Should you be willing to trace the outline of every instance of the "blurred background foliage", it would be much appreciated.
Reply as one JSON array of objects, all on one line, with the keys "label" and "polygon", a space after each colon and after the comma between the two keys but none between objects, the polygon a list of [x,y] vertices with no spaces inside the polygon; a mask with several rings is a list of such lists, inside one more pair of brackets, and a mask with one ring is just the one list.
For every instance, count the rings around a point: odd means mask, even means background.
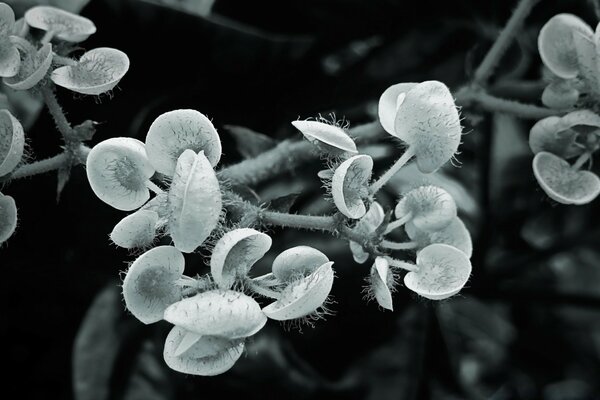
[{"label": "blurred background foliage", "polygon": [[[109,244],[108,234],[123,214],[103,204],[90,191],[83,169],[76,169],[58,204],[55,198],[56,177],[50,174],[12,183],[7,191],[19,204],[19,230],[2,250],[2,334],[8,359],[7,391],[28,398],[95,400],[165,400],[242,396],[246,399],[508,399],[581,400],[600,397],[600,235],[598,202],[573,208],[550,202],[533,178],[527,135],[531,122],[464,109],[465,133],[459,167],[445,170],[443,180],[452,189],[474,239],[473,278],[457,298],[433,304],[400,289],[394,298],[395,313],[381,312],[375,304],[365,304],[361,292],[368,269],[354,264],[345,243],[312,232],[277,232],[270,255],[300,243],[317,247],[335,261],[337,278],[333,291],[336,315],[309,328],[287,332],[272,322],[248,344],[246,354],[229,373],[213,378],[190,377],[170,371],[161,360],[167,324],[145,327],[124,311],[117,278],[133,257]],[[250,151],[230,134],[226,125],[244,126],[277,139],[298,136],[289,121],[333,112],[353,125],[374,120],[378,95],[391,83],[440,79],[454,90],[464,84],[514,7],[516,1],[294,0],[202,1],[182,0],[9,0],[19,14],[34,4],[47,3],[78,11],[95,22],[99,30],[83,47],[113,46],[128,53],[132,67],[112,99],[83,98],[61,91],[59,97],[75,124],[89,118],[101,123],[94,142],[118,135],[143,138],[152,120],[162,112],[178,108],[195,108],[210,116],[219,130],[224,144],[223,166],[241,159]],[[503,96],[503,77],[536,80],[542,75],[535,41],[541,24],[558,12],[573,12],[595,26],[593,7],[586,1],[544,0],[535,8],[517,42],[504,59],[493,89]],[[328,211],[316,174],[320,166],[311,164],[291,178],[268,182],[257,188],[237,188],[248,198],[285,208],[294,192],[293,211],[318,213]],[[35,99],[8,94],[11,105],[26,123],[31,153],[40,158],[56,154],[61,143],[50,118]],[[380,166],[388,165],[399,152],[392,143],[370,149]],[[206,271],[201,255],[189,258],[187,273]],[[382,200],[389,207],[398,195],[402,176]],[[536,102],[540,94],[535,89],[510,94]],[[265,256],[257,271],[268,269],[271,259]]]}]

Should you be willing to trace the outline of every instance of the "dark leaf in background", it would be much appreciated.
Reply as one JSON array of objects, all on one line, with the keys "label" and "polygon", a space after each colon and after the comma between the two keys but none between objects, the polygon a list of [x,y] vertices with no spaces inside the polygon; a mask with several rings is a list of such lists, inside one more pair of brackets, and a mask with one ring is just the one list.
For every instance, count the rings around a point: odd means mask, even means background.
[{"label": "dark leaf in background", "polygon": [[241,126],[225,125],[224,127],[233,137],[236,143],[237,149],[240,155],[245,159],[253,158],[266,151],[274,147],[278,143],[274,140],[266,135]]}]

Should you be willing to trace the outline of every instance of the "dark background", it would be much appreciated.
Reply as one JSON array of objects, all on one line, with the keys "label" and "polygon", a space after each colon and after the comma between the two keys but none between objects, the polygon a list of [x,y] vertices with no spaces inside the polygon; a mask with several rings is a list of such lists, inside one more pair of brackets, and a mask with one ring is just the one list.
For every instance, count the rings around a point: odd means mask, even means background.
[{"label": "dark background", "polygon": [[[579,207],[558,206],[547,199],[534,180],[526,140],[530,122],[490,116],[464,109],[466,134],[459,158],[463,166],[448,173],[464,183],[479,209],[464,216],[474,238],[473,278],[460,296],[440,304],[423,301],[401,287],[395,297],[395,313],[383,312],[362,300],[360,292],[367,267],[354,265],[346,248],[314,234],[287,233],[275,236],[273,253],[300,243],[318,243],[336,263],[335,315],[317,323],[317,328],[287,331],[273,322],[248,344],[248,352],[229,373],[213,378],[186,377],[166,369],[160,357],[168,324],[145,327],[124,312],[117,285],[119,274],[134,257],[108,243],[108,234],[124,214],[100,202],[89,189],[83,168],[76,168],[57,205],[54,173],[12,183],[1,190],[15,198],[20,213],[17,233],[0,249],[2,312],[6,398],[72,399],[73,345],[87,311],[100,293],[80,335],[76,362],[93,384],[79,387],[80,399],[188,399],[239,396],[246,398],[409,399],[600,399],[600,260],[598,202]],[[58,95],[74,124],[90,118],[101,123],[93,143],[118,135],[143,138],[152,120],[162,112],[180,108],[196,108],[210,117],[220,132],[224,147],[223,166],[241,158],[224,124],[242,125],[277,138],[293,136],[290,121],[332,111],[355,124],[372,120],[374,103],[388,85],[404,81],[441,80],[454,90],[464,83],[515,5],[515,1],[287,0],[217,1],[209,19],[142,1],[92,0],[81,13],[95,22],[99,31],[81,45],[87,49],[107,45],[127,52],[132,66],[111,99],[81,97],[60,89]],[[595,15],[587,1],[543,1],[535,9],[519,37],[523,48],[510,48],[499,75],[514,68],[525,55],[531,59],[521,78],[538,79],[541,71],[535,43],[540,26],[552,15],[565,11],[576,13],[595,27]],[[60,139],[44,110],[27,132],[31,153],[40,159],[60,152]],[[259,194],[301,191],[296,211],[310,208],[320,192],[318,183],[309,180],[319,168],[310,165],[310,173],[295,175],[301,184],[275,184],[257,189]],[[200,257],[188,257],[188,268],[195,273],[204,271]]]}]

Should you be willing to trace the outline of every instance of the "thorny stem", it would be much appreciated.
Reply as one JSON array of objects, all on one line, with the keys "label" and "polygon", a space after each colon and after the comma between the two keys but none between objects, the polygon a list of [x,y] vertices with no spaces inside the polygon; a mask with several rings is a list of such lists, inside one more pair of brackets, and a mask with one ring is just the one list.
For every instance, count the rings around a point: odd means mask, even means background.
[{"label": "thorny stem", "polygon": [[377,193],[407,162],[414,156],[414,151],[412,147],[408,147],[402,156],[396,161],[392,167],[385,172],[376,182],[371,185],[370,189],[370,193],[373,195]]},{"label": "thorny stem", "polygon": [[457,104],[464,106],[468,106],[472,103],[477,104],[487,111],[511,114],[526,119],[541,119],[550,116],[563,114],[567,111],[556,110],[518,102],[518,101],[503,99],[493,96],[480,89],[467,88],[463,88],[456,93],[456,98]]},{"label": "thorny stem", "polygon": [[69,122],[66,117],[62,108],[58,102],[54,92],[51,87],[46,86],[42,88],[42,92],[45,103],[49,111],[53,118],[58,129],[62,135],[65,142],[69,142],[73,140],[73,130]]},{"label": "thorny stem", "polygon": [[399,243],[386,240],[381,241],[381,246],[388,249],[393,250],[407,250],[414,249],[419,245],[415,242],[407,242]]},{"label": "thorny stem", "polygon": [[535,4],[541,0],[520,0],[520,1],[507,23],[494,43],[476,70],[474,76],[474,83],[481,85],[485,85],[492,74],[500,59],[513,41],[521,26]]}]

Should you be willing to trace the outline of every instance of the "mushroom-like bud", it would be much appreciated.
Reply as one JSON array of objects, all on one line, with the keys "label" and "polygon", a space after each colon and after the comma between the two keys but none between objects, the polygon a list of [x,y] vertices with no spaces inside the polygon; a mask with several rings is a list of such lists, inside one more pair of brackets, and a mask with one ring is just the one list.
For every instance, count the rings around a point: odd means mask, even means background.
[{"label": "mushroom-like bud", "polygon": [[85,40],[92,34],[96,32],[96,27],[92,21],[84,17],[50,6],[37,6],[28,10],[25,14],[24,18],[28,25],[35,28],[49,32],[53,32],[54,36],[64,41],[77,43]]},{"label": "mushroom-like bud", "polygon": [[331,183],[331,193],[335,204],[339,211],[349,218],[356,219],[360,218],[366,213],[366,207],[362,199],[368,195],[368,190],[367,185],[371,176],[373,165],[373,161],[370,156],[362,155],[356,155],[341,163],[335,171]]},{"label": "mushroom-like bud", "polygon": [[146,247],[152,244],[156,236],[156,226],[159,220],[159,216],[155,211],[149,210],[139,210],[134,213],[125,217],[115,226],[110,235],[111,240],[118,246],[129,249]]},{"label": "mushroom-like bud", "polygon": [[149,157],[158,172],[171,177],[174,173],[177,160],[184,150],[190,149],[197,153],[202,151],[213,167],[219,162],[222,151],[220,137],[210,120],[204,115],[196,110],[186,109],[181,109],[164,113],[155,119],[150,127],[146,137],[146,146]]},{"label": "mushroom-like bud", "polygon": [[394,125],[394,135],[409,145],[409,149],[414,153],[419,170],[425,173],[431,173],[435,171],[448,161],[456,152],[460,143],[462,133],[459,114],[452,95],[446,85],[437,81],[426,81],[417,85],[407,92],[403,98],[399,100]]},{"label": "mushroom-like bud", "polygon": [[203,376],[214,376],[225,372],[231,368],[241,356],[245,347],[243,339],[239,339],[233,340],[215,336],[206,336],[198,337],[196,341],[192,344],[182,352],[181,347],[185,340],[189,332],[178,326],[174,326],[166,338],[163,355],[166,363],[170,368],[176,371],[189,374]]},{"label": "mushroom-like bud", "polygon": [[128,56],[123,52],[113,48],[104,47],[94,49],[84,53],[75,65],[68,65],[60,67],[54,70],[51,75],[52,81],[57,85],[78,93],[89,95],[99,95],[107,92],[113,89],[120,81],[128,71],[130,63]]},{"label": "mushroom-like bud", "polygon": [[314,313],[324,304],[328,297],[332,287],[334,276],[334,272],[332,268],[333,262],[327,262],[315,270],[312,274],[298,279],[289,283],[282,292],[278,300],[263,308],[263,311],[266,316],[272,319],[281,321],[302,318]]},{"label": "mushroom-like bud", "polygon": [[182,295],[180,286],[176,284],[184,272],[185,260],[181,252],[171,246],[160,246],[152,249],[143,254],[135,260],[128,270],[123,283],[123,294],[127,309],[143,323],[148,324],[161,320],[167,307],[180,300]]},{"label": "mushroom-like bud", "polygon": [[44,78],[52,63],[52,59],[53,55],[52,50],[52,46],[50,43],[46,43],[39,50],[31,49],[24,50],[24,55],[21,61],[18,73],[12,77],[4,78],[4,83],[9,87],[16,90],[27,90],[32,88]]},{"label": "mushroom-like bud", "polygon": [[147,186],[148,179],[156,172],[147,159],[143,143],[133,138],[119,137],[105,140],[93,147],[88,156],[86,163],[88,180],[94,192],[101,200],[119,210],[130,211],[141,207],[150,197],[149,190]]},{"label": "mushroom-like bud", "polygon": [[291,282],[296,279],[310,275],[321,266],[329,261],[328,257],[320,251],[314,248],[307,246],[297,246],[286,250],[279,254],[274,260],[272,266],[272,273],[280,282]]},{"label": "mushroom-like bud", "polygon": [[176,247],[180,250],[188,253],[193,251],[203,243],[217,225],[219,220],[222,206],[221,194],[218,181],[210,163],[202,151],[197,154],[191,150],[185,150],[179,157],[168,197],[170,212],[170,216],[168,224],[168,231],[172,238]]},{"label": "mushroom-like bud", "polygon": [[5,242],[14,232],[16,228],[17,224],[17,210],[16,205],[14,200],[11,196],[0,194],[0,243]]},{"label": "mushroom-like bud", "polygon": [[426,247],[418,253],[416,262],[417,270],[409,272],[404,276],[404,283],[406,287],[423,297],[433,300],[442,300],[457,294],[464,286],[468,280],[472,270],[471,264],[467,256],[461,251],[451,246],[444,244],[433,244]]},{"label": "mushroom-like bud", "polygon": [[[373,202],[369,209],[356,225],[353,230],[357,233],[365,237],[374,233],[383,222],[385,217],[384,211],[380,204],[376,202]],[[361,244],[353,241],[349,241],[349,246],[355,262],[362,264],[367,261],[369,255],[363,248]]]},{"label": "mushroom-like bud", "polygon": [[540,31],[538,38],[538,49],[543,62],[554,74],[565,79],[574,78],[579,74],[578,56],[576,47],[574,41],[574,33],[578,33],[591,39],[594,34],[590,26],[578,17],[571,14],[558,14],[547,21]]},{"label": "mushroom-like bud", "polygon": [[164,313],[164,319],[173,324],[202,336],[217,336],[232,339],[244,338],[256,334],[265,324],[267,319],[261,310],[259,305],[253,298],[242,293],[230,290],[210,290],[182,300],[168,307]]},{"label": "mushroom-like bud", "polygon": [[411,215],[410,222],[419,229],[427,231],[436,231],[448,225],[456,217],[457,213],[456,203],[450,194],[439,187],[429,185],[419,187],[410,191],[400,200],[395,209],[395,214],[398,219]]},{"label": "mushroom-like bud", "polygon": [[250,228],[243,228],[230,231],[220,238],[213,250],[210,264],[212,277],[220,288],[225,289],[230,289],[238,277],[245,277],[254,263],[264,256],[271,246],[272,242],[271,238],[265,234]]},{"label": "mushroom-like bud", "polygon": [[10,41],[9,37],[13,32],[15,21],[15,16],[12,8],[5,3],[0,3],[0,77],[11,77],[17,74],[19,70],[21,61],[19,52],[16,46]]},{"label": "mushroom-like bud", "polygon": [[393,311],[393,306],[392,291],[394,290],[395,280],[393,272],[390,268],[388,261],[382,257],[377,257],[370,271],[370,274],[368,279],[369,287],[369,292],[381,307],[388,310]]},{"label": "mushroom-like bud", "polygon": [[470,258],[472,255],[473,248],[471,236],[467,228],[459,217],[455,217],[449,225],[436,231],[430,232],[421,230],[417,228],[412,224],[406,224],[406,232],[410,239],[418,244],[419,249],[425,248],[431,244],[438,243],[450,245],[460,250]]},{"label": "mushroom-like bud", "polygon": [[535,177],[542,188],[549,197],[562,204],[569,204],[580,205],[588,203],[595,199],[600,193],[600,178],[592,172],[588,171],[582,171],[574,168],[565,160],[553,154],[546,152],[540,152],[534,157],[533,164],[533,169]]},{"label": "mushroom-like bud", "polygon": [[304,136],[307,140],[316,146],[322,151],[333,156],[340,156],[346,154],[357,154],[358,152],[354,142],[343,129],[337,126],[318,121],[302,120],[292,121],[292,125],[298,129]]},{"label": "mushroom-like bud", "polygon": [[13,171],[13,170],[22,159],[24,148],[24,133],[21,123],[7,110],[0,110],[0,176],[3,176]]}]

